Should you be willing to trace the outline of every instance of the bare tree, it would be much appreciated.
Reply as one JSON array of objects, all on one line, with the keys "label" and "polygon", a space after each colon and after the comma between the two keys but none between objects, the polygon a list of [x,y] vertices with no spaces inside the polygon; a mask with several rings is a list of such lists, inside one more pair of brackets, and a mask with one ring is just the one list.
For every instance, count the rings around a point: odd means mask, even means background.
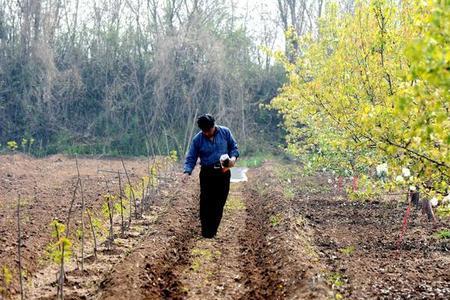
[{"label": "bare tree", "polygon": [[[279,21],[282,28],[285,32],[291,29],[294,31],[297,36],[301,36],[308,32],[317,33],[318,21],[321,16],[324,3],[324,0],[277,0],[278,7]],[[286,40],[286,47],[285,51],[290,60],[294,60],[299,50],[296,39]]]},{"label": "bare tree", "polygon": [[[265,91],[279,87],[279,81],[265,81],[274,70],[270,58],[259,48],[261,44],[268,48],[273,47],[276,31],[267,20],[259,36],[252,36],[246,28],[246,19],[238,15],[237,0],[98,0],[87,3],[79,0],[0,0],[0,143],[4,145],[7,140],[36,139],[31,152],[41,155],[61,151],[76,153],[166,154],[171,149],[183,154],[195,129],[192,125],[196,115],[207,112],[215,114],[220,122],[231,127],[244,147],[250,136],[266,128],[264,122],[258,124],[258,107],[255,103],[263,101],[272,94]],[[295,2],[296,12],[301,7]]]}]

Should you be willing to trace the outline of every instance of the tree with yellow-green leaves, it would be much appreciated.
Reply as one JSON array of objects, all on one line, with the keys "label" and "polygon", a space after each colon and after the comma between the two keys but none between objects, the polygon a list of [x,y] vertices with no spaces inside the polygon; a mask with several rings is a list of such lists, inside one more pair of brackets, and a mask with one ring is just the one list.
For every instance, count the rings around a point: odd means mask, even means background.
[{"label": "tree with yellow-green leaves", "polygon": [[[300,157],[307,157],[307,164],[358,173],[371,171],[378,165],[386,163],[389,169],[389,181],[395,184],[407,182],[412,185],[420,187],[427,193],[440,197],[446,196],[450,177],[450,50],[450,2],[446,0],[414,1],[403,1],[399,4],[386,0],[358,1],[352,14],[341,14],[338,5],[329,5],[320,23],[318,37],[304,36],[298,38],[301,51],[295,62],[291,63],[281,54],[275,54],[284,63],[289,79],[278,97],[270,104],[282,114],[287,135],[288,151]],[[400,178],[406,167],[412,174],[407,178]]]}]

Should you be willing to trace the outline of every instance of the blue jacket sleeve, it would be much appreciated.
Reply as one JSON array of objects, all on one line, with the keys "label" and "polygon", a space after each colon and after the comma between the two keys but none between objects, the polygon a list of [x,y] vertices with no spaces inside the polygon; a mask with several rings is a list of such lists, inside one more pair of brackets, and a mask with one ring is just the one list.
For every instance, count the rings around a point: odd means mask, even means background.
[{"label": "blue jacket sleeve", "polygon": [[233,156],[237,158],[239,157],[238,145],[231,132],[232,131],[228,131],[228,142],[227,140],[228,146],[228,153],[230,157],[234,157]]},{"label": "blue jacket sleeve", "polygon": [[184,165],[184,173],[188,173],[191,174],[196,164],[198,157],[198,147],[195,139],[193,139],[189,148],[189,150],[186,156],[185,162]]}]

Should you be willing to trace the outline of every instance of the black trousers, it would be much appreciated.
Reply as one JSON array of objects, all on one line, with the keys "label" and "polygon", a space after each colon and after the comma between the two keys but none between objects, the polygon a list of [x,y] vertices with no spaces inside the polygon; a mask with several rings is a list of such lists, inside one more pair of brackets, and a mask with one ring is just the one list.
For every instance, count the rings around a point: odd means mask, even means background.
[{"label": "black trousers", "polygon": [[206,238],[211,238],[215,236],[222,218],[223,212],[227,197],[229,193],[231,173],[228,169],[226,173],[219,169],[206,168],[202,168],[200,172],[200,216],[202,232],[202,236]]}]

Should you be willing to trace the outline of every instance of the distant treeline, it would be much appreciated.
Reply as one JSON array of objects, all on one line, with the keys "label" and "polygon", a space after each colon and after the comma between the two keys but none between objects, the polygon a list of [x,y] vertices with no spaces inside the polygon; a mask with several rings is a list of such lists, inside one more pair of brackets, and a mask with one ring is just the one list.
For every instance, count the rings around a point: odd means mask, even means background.
[{"label": "distant treeline", "polygon": [[34,140],[34,144],[24,147],[37,156],[61,152],[87,154],[131,155],[166,154],[173,149],[183,155],[193,132],[197,131],[194,121],[195,117],[206,112],[214,113],[219,123],[231,127],[244,152],[258,151],[279,143],[282,137],[277,125],[279,121],[276,113],[259,108],[274,97],[284,80],[284,71],[282,67],[272,63],[249,35],[232,8],[223,1],[134,1],[108,0],[87,2],[50,0],[34,1],[0,0],[0,143],[4,149],[8,141]]}]

